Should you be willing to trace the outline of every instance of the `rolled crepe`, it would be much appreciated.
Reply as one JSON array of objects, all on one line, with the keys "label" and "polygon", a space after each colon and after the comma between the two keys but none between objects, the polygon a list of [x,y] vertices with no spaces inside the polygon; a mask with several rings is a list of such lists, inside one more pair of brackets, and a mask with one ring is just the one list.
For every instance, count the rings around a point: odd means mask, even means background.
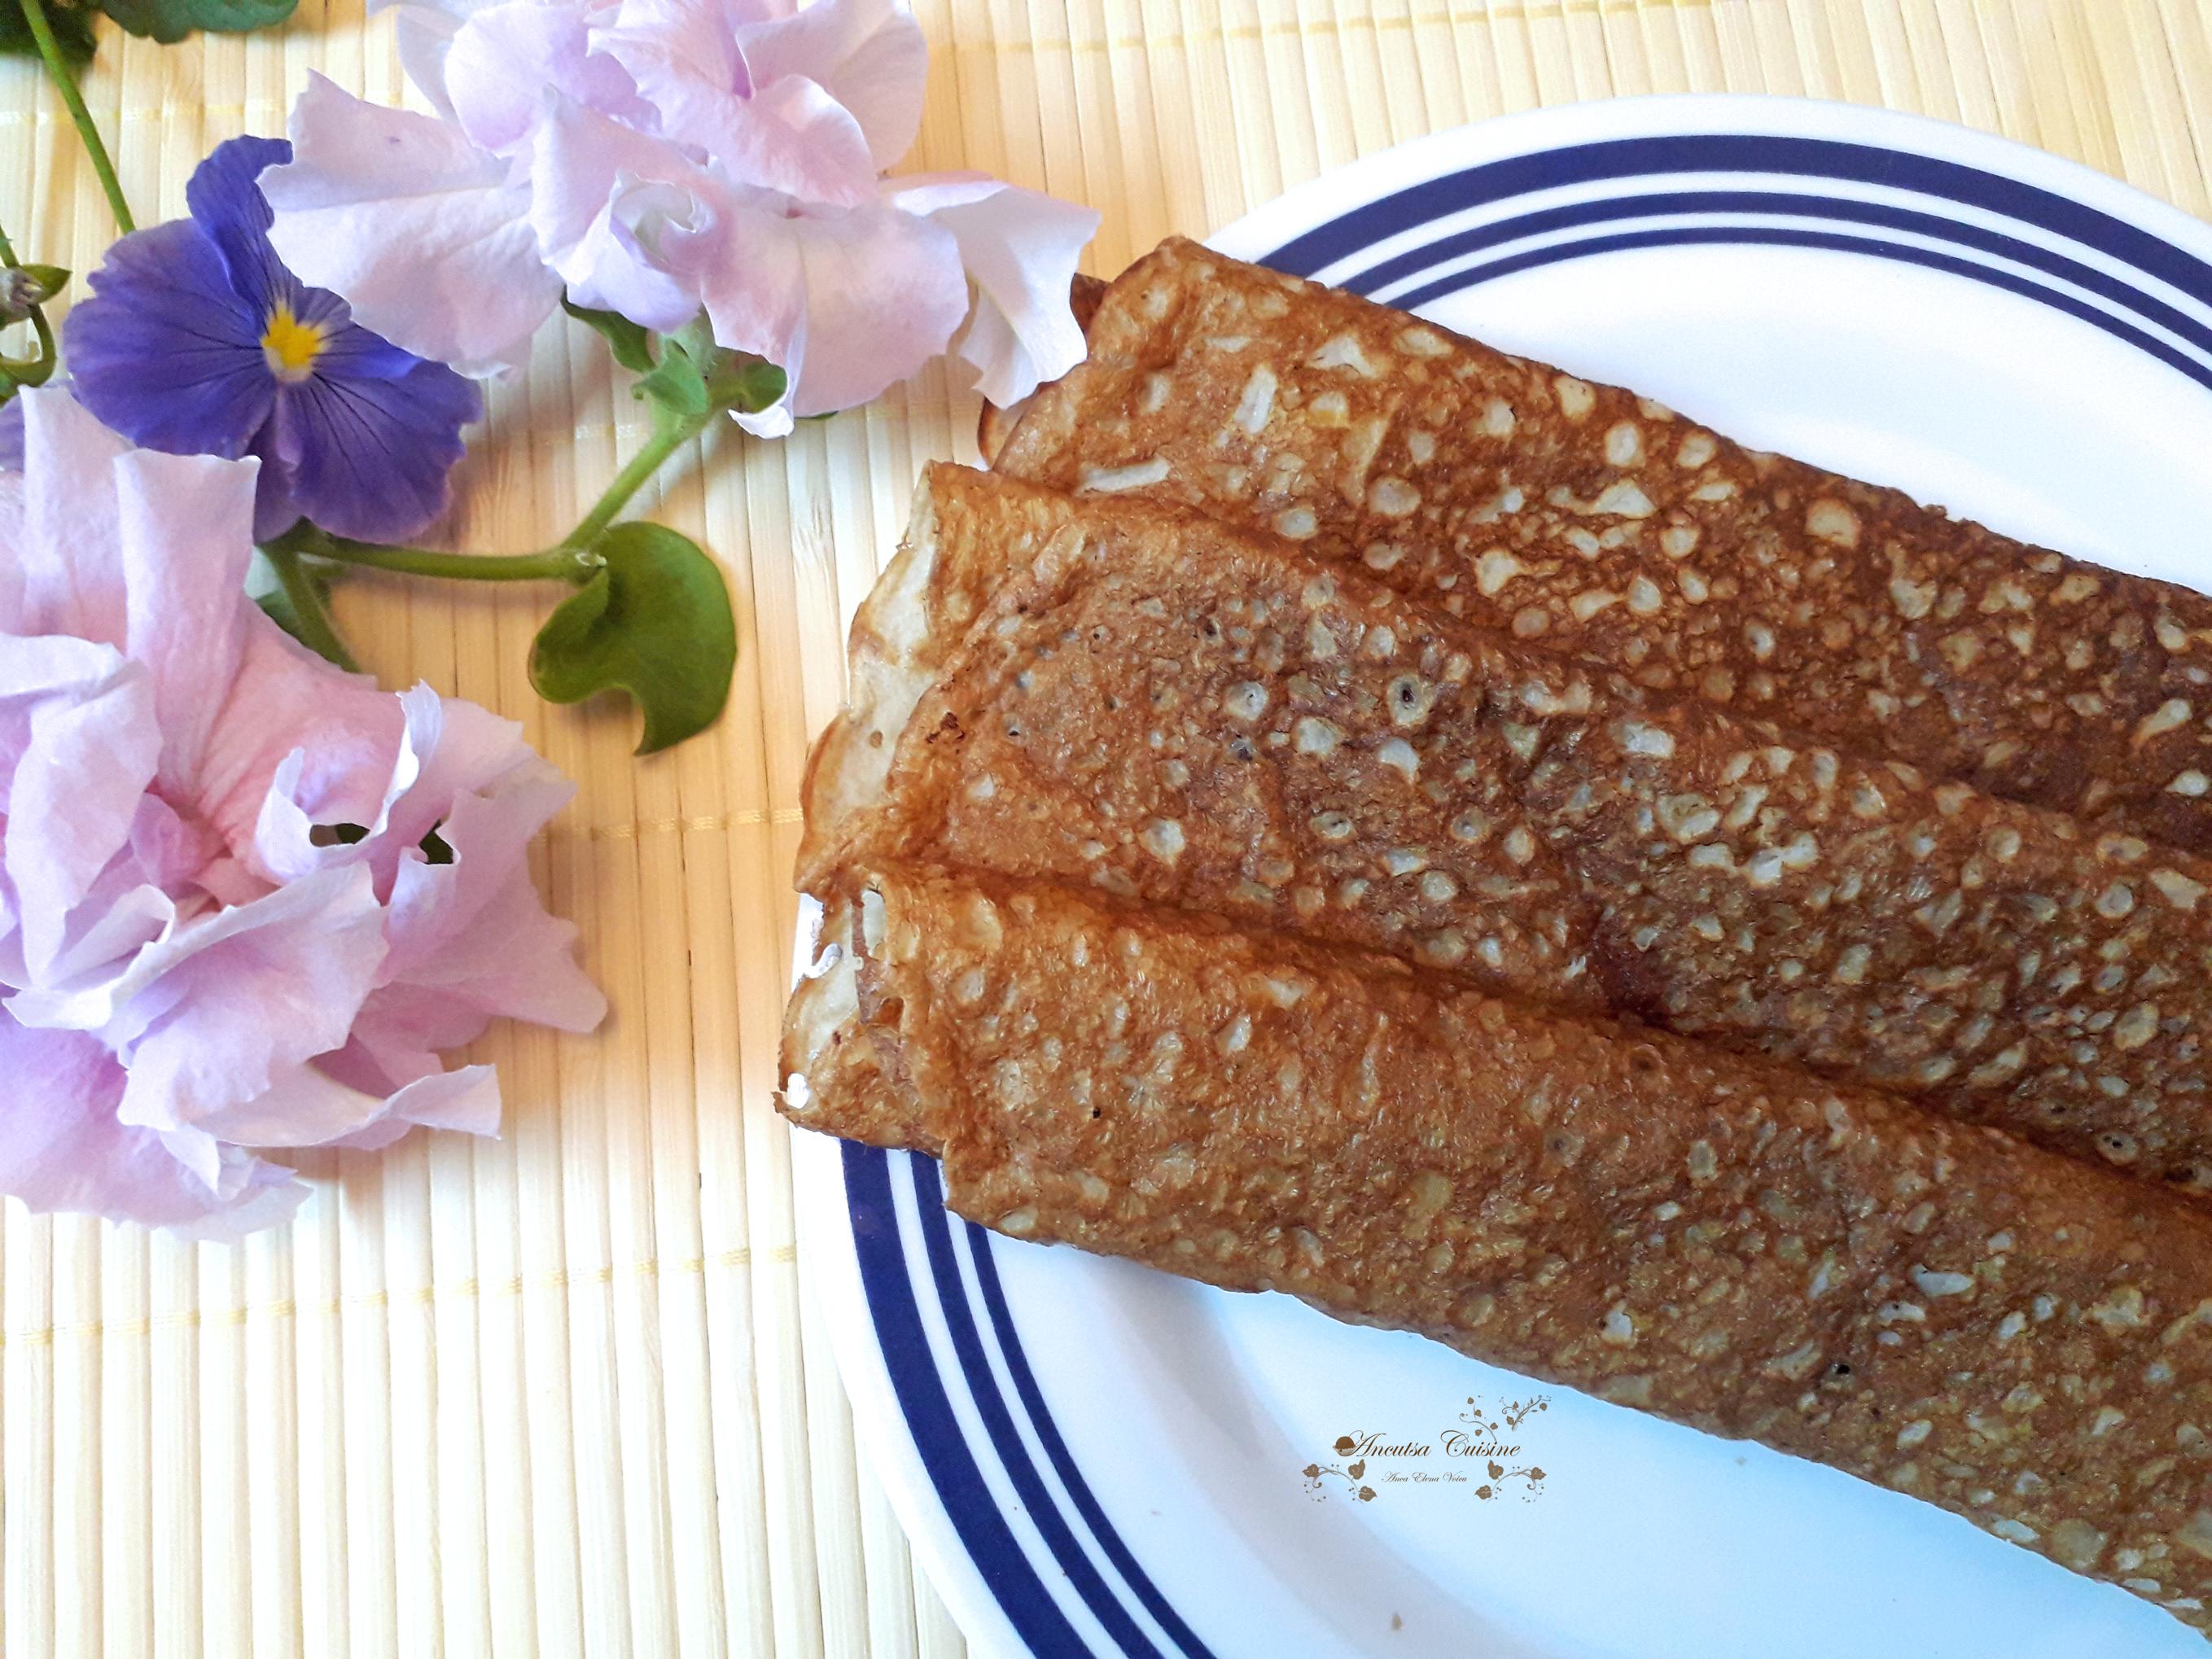
[{"label": "rolled crepe", "polygon": [[1347,1320],[1420,1332],[1482,1359],[1720,1434],[1753,1440],[1926,1499],[2078,1571],[2117,1582],[2204,1630],[2212,1571],[2212,1218],[2159,1191],[1864,1091],[1706,1046],[1500,1001],[1383,958],[1239,929],[1217,919],[1139,911],[1060,888],[895,867],[856,873],[846,890],[861,925],[830,974],[866,1006],[889,1099],[908,1116],[908,1139],[941,1148],[951,1206],[1011,1237],[1068,1243],[1236,1290],[1281,1289]]},{"label": "rolled crepe", "polygon": [[1647,685],[1696,695],[1863,753],[1894,757],[2008,797],[2094,817],[2203,853],[2212,843],[2212,600],[2179,586],[2122,574],[2008,539],[1886,490],[1740,447],[1645,399],[1510,356],[1381,307],[1170,240],[1112,283],[1091,323],[1090,360],[1035,399],[996,462],[1006,474],[1066,489],[1139,495],[1193,505],[1232,523],[1273,528],[1330,560],[1363,561],[1401,591],[1432,595],[1458,614],[1609,664]]},{"label": "rolled crepe", "polygon": [[[885,1016],[880,983],[872,977],[865,989],[857,973],[856,921],[863,896],[848,877],[840,878],[824,910],[817,944],[817,967],[795,987],[786,1010],[780,1059],[780,1110],[819,1132],[885,1148],[936,1152],[939,1148],[918,1112],[911,1091],[892,1075],[875,1036],[886,1018],[896,1025],[896,1010]],[[867,902],[871,916],[880,922],[880,897]]]},{"label": "rolled crepe", "polygon": [[2027,1134],[2053,1148],[2202,1188],[2212,1176],[2203,982],[2212,945],[2212,865],[2135,838],[1838,751],[1476,628],[1392,591],[1358,568],[1317,565],[1286,542],[1134,502],[1075,499],[949,466],[927,475],[909,544],[854,623],[853,704],[822,739],[806,782],[801,884],[825,897],[853,857],[902,858],[1059,879],[1401,956],[1519,999],[1638,1019],[1770,1052]]}]

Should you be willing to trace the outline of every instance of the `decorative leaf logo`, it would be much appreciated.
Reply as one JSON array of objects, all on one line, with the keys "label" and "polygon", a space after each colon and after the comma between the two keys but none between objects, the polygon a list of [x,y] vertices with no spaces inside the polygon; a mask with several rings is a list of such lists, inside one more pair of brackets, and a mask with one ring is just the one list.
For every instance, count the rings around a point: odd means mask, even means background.
[{"label": "decorative leaf logo", "polygon": [[[1480,1500],[1498,1500],[1511,1493],[1525,1502],[1540,1497],[1547,1474],[1540,1467],[1511,1465],[1505,1460],[1520,1449],[1487,1442],[1502,1432],[1501,1425],[1516,1427],[1522,1419],[1548,1409],[1549,1401],[1541,1395],[1504,1402],[1486,1415],[1477,1397],[1469,1395],[1459,1420],[1474,1425],[1477,1433],[1458,1435],[1455,1445],[1463,1443],[1462,1455],[1480,1462],[1486,1475],[1474,1493]],[[1310,1464],[1305,1470],[1308,1492],[1318,1501],[1328,1496],[1329,1481],[1343,1480],[1346,1495],[1359,1502],[1371,1502],[1379,1495],[1374,1486],[1363,1484],[1373,1457],[1363,1454],[1363,1443],[1358,1435],[1349,1433],[1338,1437],[1334,1448],[1341,1462]],[[1422,1484],[1443,1481],[1457,1483],[1470,1478],[1452,1468],[1440,1476],[1423,1471],[1389,1475],[1389,1480]],[[1383,1437],[1376,1434],[1367,1443]]]}]

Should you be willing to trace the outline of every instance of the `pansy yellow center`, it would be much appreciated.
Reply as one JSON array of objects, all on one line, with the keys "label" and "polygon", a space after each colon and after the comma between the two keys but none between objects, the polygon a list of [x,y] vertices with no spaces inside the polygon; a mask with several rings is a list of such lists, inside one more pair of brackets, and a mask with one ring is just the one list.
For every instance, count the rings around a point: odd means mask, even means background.
[{"label": "pansy yellow center", "polygon": [[325,329],[319,324],[303,322],[296,318],[287,306],[279,303],[271,312],[260,342],[268,367],[281,382],[297,383],[308,379],[326,341]]}]

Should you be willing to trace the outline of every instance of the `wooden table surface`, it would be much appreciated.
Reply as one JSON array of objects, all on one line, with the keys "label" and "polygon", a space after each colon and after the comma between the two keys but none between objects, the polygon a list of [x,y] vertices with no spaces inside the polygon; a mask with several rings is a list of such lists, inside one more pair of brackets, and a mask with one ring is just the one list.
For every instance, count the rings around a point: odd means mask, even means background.
[{"label": "wooden table surface", "polygon": [[[421,1135],[388,1153],[319,1158],[315,1194],[294,1227],[236,1249],[187,1246],[128,1228],[0,1210],[0,1653],[78,1656],[865,1655],[943,1659],[965,1651],[863,1463],[795,1243],[787,1133],[769,1105],[795,904],[787,884],[805,745],[840,697],[843,622],[892,548],[916,470],[930,457],[972,455],[973,403],[934,371],[872,406],[773,444],[714,434],[640,502],[719,555],[737,599],[742,653],[729,711],[710,735],[641,763],[627,713],[547,708],[529,693],[523,659],[547,596],[356,580],[341,594],[340,618],[387,684],[422,678],[517,717],[582,793],[543,845],[539,871],[554,908],[579,921],[614,1014],[592,1037],[500,1030],[479,1047],[503,1072],[510,1117],[501,1141]],[[1320,171],[1434,130],[1542,103],[1675,90],[1793,93],[1916,110],[2041,145],[2203,215],[2212,104],[2212,0],[918,0],[934,64],[916,167],[976,167],[1095,205],[1105,216],[1090,268],[1109,273],[1170,232],[1202,234]],[[106,33],[86,91],[142,222],[180,214],[185,179],[210,146],[241,131],[276,133],[311,69],[380,100],[404,96],[388,18],[365,21],[357,0],[307,1],[282,33],[164,47]],[[496,389],[443,537],[470,549],[520,550],[557,538],[644,434],[637,409],[589,336],[549,329],[527,373]],[[89,269],[113,234],[106,207],[51,88],[13,59],[0,68],[0,221],[26,258]]]}]

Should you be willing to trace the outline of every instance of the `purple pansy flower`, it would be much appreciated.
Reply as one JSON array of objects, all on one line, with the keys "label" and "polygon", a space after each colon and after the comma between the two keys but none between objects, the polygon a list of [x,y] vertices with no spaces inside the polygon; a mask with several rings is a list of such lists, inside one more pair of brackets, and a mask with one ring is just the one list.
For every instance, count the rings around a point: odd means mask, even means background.
[{"label": "purple pansy flower", "polygon": [[413,535],[445,508],[449,471],[464,452],[459,430],[482,413],[477,387],[447,367],[416,357],[356,323],[338,295],[303,284],[278,260],[267,235],[274,216],[256,180],[264,168],[290,160],[289,142],[246,137],[223,143],[197,168],[185,190],[190,216],[121,238],[89,279],[94,293],[68,315],[64,340],[75,396],[104,423],[143,447],[173,453],[260,458],[253,533],[265,542],[304,517],[340,536],[386,542]]}]

